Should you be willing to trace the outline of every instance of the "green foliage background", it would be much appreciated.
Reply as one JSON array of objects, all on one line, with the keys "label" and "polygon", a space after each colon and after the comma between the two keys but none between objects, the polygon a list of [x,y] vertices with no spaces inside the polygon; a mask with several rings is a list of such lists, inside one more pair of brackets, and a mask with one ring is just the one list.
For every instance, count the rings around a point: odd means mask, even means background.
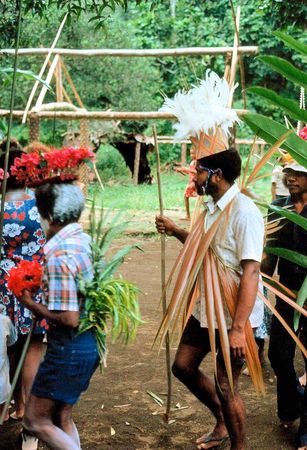
[{"label": "green foliage background", "polygon": [[[154,48],[232,45],[234,30],[229,3],[224,0],[176,0],[175,15],[171,14],[170,1],[119,1],[100,2],[67,0],[60,2],[53,0],[40,1],[26,0],[22,26],[21,47],[50,46],[65,10],[70,9],[70,20],[65,26],[57,46],[69,48]],[[179,89],[186,88],[204,76],[206,69],[210,68],[222,75],[224,68],[224,58],[220,56],[156,58],[64,58],[79,93],[88,110],[157,110],[163,103],[162,92],[171,97]],[[294,37],[307,40],[303,33],[305,10],[304,1],[254,0],[234,1],[234,7],[241,6],[240,36],[241,45],[258,45],[261,54],[273,54],[290,59],[298,68],[303,67],[302,57],[298,55],[291,57],[292,52],[280,43],[272,34],[272,30],[281,28]],[[245,57],[244,62],[247,86],[260,85],[270,88],[286,97],[298,101],[299,91],[295,86],[253,57]],[[15,1],[0,1],[1,10],[0,29],[6,32],[1,34],[0,43],[2,47],[10,44],[14,29]],[[74,125],[63,122],[45,121],[42,126],[42,141],[59,146],[66,129]],[[282,113],[278,107],[268,104],[257,96],[248,94],[248,108],[282,121]],[[14,109],[23,109],[33,84],[32,80],[19,78]],[[8,108],[11,76],[2,74],[0,80],[0,108]],[[42,64],[42,57],[20,58],[17,66],[21,69],[30,69],[37,74]],[[122,122],[123,130],[151,133],[151,122]],[[177,158],[179,148],[167,146],[161,148],[162,161]],[[157,123],[158,134],[172,134],[170,122],[162,121]],[[28,138],[26,128],[19,126],[12,131],[25,144]],[[0,57],[0,67],[11,67],[12,57]],[[242,107],[241,85],[236,91],[235,107]],[[238,136],[251,136],[251,131],[244,125],[238,129]],[[108,5],[98,13],[95,9],[95,3]],[[46,101],[55,101],[55,95],[48,92]],[[127,7],[126,10],[117,6]]]}]

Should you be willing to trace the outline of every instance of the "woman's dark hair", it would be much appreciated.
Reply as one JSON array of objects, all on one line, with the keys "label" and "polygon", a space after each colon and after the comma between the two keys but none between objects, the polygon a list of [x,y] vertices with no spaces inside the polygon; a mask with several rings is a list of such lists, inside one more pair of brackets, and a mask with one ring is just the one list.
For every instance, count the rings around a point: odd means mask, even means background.
[{"label": "woman's dark hair", "polygon": [[84,207],[84,197],[79,187],[71,182],[72,183],[47,183],[35,189],[35,194],[38,211],[42,218],[46,219],[55,224],[64,225],[78,221]]},{"label": "woman's dark hair", "polygon": [[[17,140],[13,138],[10,141],[10,146],[8,160],[8,172],[9,176],[6,182],[6,191],[13,190],[24,188],[26,182],[22,181],[18,181],[15,177],[11,175],[10,170],[11,166],[13,166],[16,158],[20,158],[24,152],[21,147]],[[0,166],[4,171],[6,144],[7,140],[5,138],[0,144],[0,149],[1,151],[0,156]]]},{"label": "woman's dark hair", "polygon": [[228,150],[205,157],[198,160],[198,164],[200,168],[204,167],[212,169],[221,169],[223,177],[227,182],[232,183],[238,178],[241,172],[241,158],[238,152],[235,148],[229,148]]}]

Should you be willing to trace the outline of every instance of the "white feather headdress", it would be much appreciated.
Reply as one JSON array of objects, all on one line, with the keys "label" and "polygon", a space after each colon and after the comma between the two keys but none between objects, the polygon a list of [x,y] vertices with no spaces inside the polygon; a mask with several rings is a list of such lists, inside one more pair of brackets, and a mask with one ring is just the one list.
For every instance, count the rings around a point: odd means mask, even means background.
[{"label": "white feather headdress", "polygon": [[205,80],[202,80],[198,86],[193,86],[193,88],[187,92],[178,92],[173,99],[166,98],[163,106],[160,111],[171,113],[177,117],[178,121],[173,127],[176,131],[174,138],[174,142],[190,137],[199,138],[201,134],[209,136],[215,135],[219,128],[224,139],[230,134],[229,129],[236,122],[240,121],[234,109],[228,107],[228,103],[229,99],[237,85],[232,88],[230,88],[226,80],[221,78],[213,71],[207,70]]}]

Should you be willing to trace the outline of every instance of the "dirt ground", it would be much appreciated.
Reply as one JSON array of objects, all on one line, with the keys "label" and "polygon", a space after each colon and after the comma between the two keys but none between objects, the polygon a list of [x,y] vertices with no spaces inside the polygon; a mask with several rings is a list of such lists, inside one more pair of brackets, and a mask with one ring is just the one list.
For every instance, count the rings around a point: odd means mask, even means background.
[{"label": "dirt ground", "polygon": [[[126,237],[124,244],[141,241],[144,253],[134,250],[122,266],[122,274],[141,288],[140,303],[144,324],[140,327],[136,340],[126,347],[119,343],[109,346],[108,366],[103,375],[96,371],[89,388],[75,408],[74,417],[81,436],[82,450],[164,450],[168,449],[185,450],[195,449],[194,440],[202,434],[211,431],[214,422],[209,412],[188,392],[186,388],[173,378],[173,394],[171,424],[166,424],[163,420],[164,407],[159,406],[147,392],[151,391],[165,401],[166,384],[165,355],[163,350],[159,356],[156,350],[152,350],[152,342],[161,318],[160,291],[160,239],[138,238]],[[275,379],[268,365],[264,370],[266,393],[264,397],[256,396],[248,376],[241,375],[241,390],[247,413],[248,437],[247,449],[252,450],[286,450],[294,449],[294,432],[285,435],[280,431],[276,414]],[[180,244],[171,239],[167,239],[167,270],[169,270],[178,252]],[[15,448],[13,444],[3,446],[4,430],[0,431],[0,448],[7,450]],[[203,368],[209,373],[213,373],[210,357],[203,364]],[[171,349],[173,358],[176,349]],[[300,358],[298,362],[301,369]]]}]

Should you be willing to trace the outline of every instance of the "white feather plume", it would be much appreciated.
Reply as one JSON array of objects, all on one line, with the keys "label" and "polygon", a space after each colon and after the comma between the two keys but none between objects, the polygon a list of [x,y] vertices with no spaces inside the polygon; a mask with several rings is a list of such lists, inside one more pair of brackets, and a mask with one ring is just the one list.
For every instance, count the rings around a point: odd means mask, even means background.
[{"label": "white feather plume", "polygon": [[215,132],[216,127],[220,127],[224,135],[229,135],[229,128],[236,122],[240,121],[234,109],[228,107],[228,101],[237,85],[235,85],[231,90],[226,80],[221,78],[213,71],[207,70],[205,80],[202,80],[198,86],[195,86],[187,92],[178,92],[173,99],[166,98],[164,103],[160,111],[171,113],[177,117],[178,122],[173,126],[176,131],[174,138],[176,142],[191,136],[199,137],[201,131],[206,134],[210,134]]}]

